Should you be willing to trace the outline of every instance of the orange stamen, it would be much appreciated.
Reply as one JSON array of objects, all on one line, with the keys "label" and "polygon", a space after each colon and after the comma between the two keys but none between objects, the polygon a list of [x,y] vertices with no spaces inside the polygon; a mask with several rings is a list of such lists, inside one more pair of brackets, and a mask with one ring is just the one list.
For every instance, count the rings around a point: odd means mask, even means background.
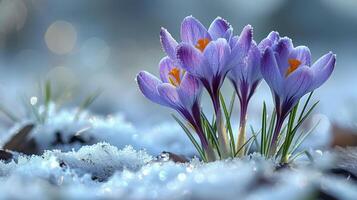
[{"label": "orange stamen", "polygon": [[196,46],[195,47],[201,51],[202,53],[208,44],[209,44],[210,40],[207,38],[202,38],[204,39],[199,39],[197,42]]},{"label": "orange stamen", "polygon": [[301,65],[301,61],[300,61],[296,59],[290,59],[288,60],[289,66],[286,72],[285,76],[288,76],[293,72]]},{"label": "orange stamen", "polygon": [[168,73],[169,77],[169,80],[172,85],[177,86],[181,83],[180,69],[176,67],[175,67]]}]

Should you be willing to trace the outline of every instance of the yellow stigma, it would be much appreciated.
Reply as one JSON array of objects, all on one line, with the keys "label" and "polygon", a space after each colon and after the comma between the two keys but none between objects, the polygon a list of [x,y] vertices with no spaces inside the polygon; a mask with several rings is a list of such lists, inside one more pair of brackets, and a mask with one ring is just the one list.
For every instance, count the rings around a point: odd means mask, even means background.
[{"label": "yellow stigma", "polygon": [[209,44],[210,40],[207,38],[202,38],[204,39],[200,39],[198,40],[196,45],[194,46],[201,51],[202,53],[208,44]]},{"label": "yellow stigma", "polygon": [[288,59],[289,66],[287,70],[285,75],[286,77],[290,75],[293,72],[301,65],[301,61],[300,61],[296,59]]},{"label": "yellow stigma", "polygon": [[169,77],[168,77],[171,84],[175,86],[176,86],[180,85],[181,81],[180,69],[176,67],[173,68],[173,70],[172,68],[168,74]]}]

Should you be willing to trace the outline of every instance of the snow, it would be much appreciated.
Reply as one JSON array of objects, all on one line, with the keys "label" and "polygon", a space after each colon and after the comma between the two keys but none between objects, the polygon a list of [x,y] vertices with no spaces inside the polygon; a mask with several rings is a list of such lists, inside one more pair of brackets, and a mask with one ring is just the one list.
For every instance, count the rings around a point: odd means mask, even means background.
[{"label": "snow", "polygon": [[39,152],[43,152],[47,150],[59,149],[65,151],[78,150],[81,146],[93,144],[100,142],[106,142],[121,149],[129,144],[136,149],[144,149],[149,153],[153,155],[159,155],[162,151],[172,152],[190,157],[196,156],[196,150],[182,130],[174,121],[157,124],[149,128],[137,128],[127,121],[124,116],[120,113],[114,115],[102,116],[95,115],[89,112],[82,112],[76,120],[74,116],[78,113],[76,109],[64,109],[56,110],[54,104],[49,105],[48,117],[44,123],[39,123],[35,120],[30,118],[16,124],[7,131],[3,131],[0,135],[0,145],[3,146],[16,133],[25,125],[35,123],[35,127],[32,131],[30,137],[35,139]]},{"label": "snow", "polygon": [[[340,149],[330,152],[310,148],[309,152],[313,157],[313,162],[303,156],[297,158],[290,168],[277,168],[277,160],[267,160],[257,153],[252,154],[241,159],[231,159],[209,163],[203,163],[195,157],[195,149],[177,124],[170,122],[166,122],[147,128],[136,128],[121,114],[102,117],[84,111],[77,119],[73,118],[77,110],[64,109],[60,110],[51,109],[44,124],[37,123],[30,136],[34,138],[41,153],[37,155],[25,155],[14,152],[14,159],[10,161],[0,161],[0,199],[142,199],[246,199],[250,200],[267,199],[304,199],[328,195],[340,199],[355,199],[357,188],[357,184],[351,179],[331,173],[330,169],[337,166],[349,172],[357,174],[354,167],[357,159],[357,148]],[[192,160],[186,163],[174,163],[166,157],[162,158],[156,158],[162,151],[166,151],[183,155]],[[25,124],[34,123],[33,119],[26,119],[1,135],[0,142],[2,145]],[[73,135],[82,139],[73,142]],[[322,133],[328,130],[318,129]],[[315,118],[324,118],[322,115]],[[59,135],[61,139],[57,141]]]},{"label": "snow", "polygon": [[274,160],[266,160],[257,153],[242,159],[232,159],[204,164],[195,158],[187,163],[175,163],[169,160],[158,160],[143,150],[136,150],[130,146],[120,149],[107,143],[99,143],[88,146],[84,146],[76,151],[65,152],[58,150],[45,151],[43,155],[25,156],[21,155],[9,163],[0,162],[0,199],[26,198],[47,199],[57,198],[62,199],[75,199],[79,198],[92,199],[100,198],[143,199],[235,199],[239,198],[252,200],[259,199],[303,199],[318,194],[318,191],[322,191],[341,199],[352,199],[356,193],[357,185],[343,178],[332,175],[323,174],[318,165],[297,165],[290,169],[284,169],[276,170],[276,164]]}]

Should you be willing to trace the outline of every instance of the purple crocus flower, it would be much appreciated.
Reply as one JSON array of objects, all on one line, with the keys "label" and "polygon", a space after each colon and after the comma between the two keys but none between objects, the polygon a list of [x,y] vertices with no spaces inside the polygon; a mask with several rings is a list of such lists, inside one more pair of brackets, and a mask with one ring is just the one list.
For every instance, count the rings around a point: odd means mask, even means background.
[{"label": "purple crocus flower", "polygon": [[[277,115],[277,120],[271,145],[271,155],[276,151],[276,141],[284,121],[290,111],[294,107],[301,97],[321,86],[330,76],[335,66],[336,56],[331,52],[324,55],[311,65],[311,54],[309,48],[305,46],[294,47],[291,40],[286,37],[282,38],[273,37],[265,39],[266,44],[268,44],[265,49],[262,60],[261,72],[263,77],[271,89],[275,103]],[[271,35],[277,35],[277,33],[272,33]]]},{"label": "purple crocus flower", "polygon": [[208,142],[204,134],[202,127],[200,115],[201,115],[200,100],[202,89],[202,87],[198,80],[176,65],[175,61],[168,57],[164,57],[160,62],[159,67],[160,75],[160,79],[145,71],[141,71],[137,76],[137,81],[140,89],[144,96],[154,102],[164,106],[169,107],[175,110],[192,125],[199,137],[202,146],[207,154],[209,160],[213,160],[214,158],[213,150],[209,147]]},{"label": "purple crocus flower", "polygon": [[231,40],[232,29],[229,24],[220,18],[217,19],[213,22],[208,30],[198,21],[192,17],[186,17],[182,24],[181,31],[181,36],[183,43],[179,44],[177,48],[177,59],[180,64],[186,71],[199,79],[210,95],[213,103],[216,116],[216,120],[221,153],[224,158],[229,156],[229,147],[227,135],[224,129],[223,120],[219,97],[220,89],[227,74],[231,69],[239,63],[241,54],[239,52],[243,47],[238,43]]},{"label": "purple crocus flower", "polygon": [[228,77],[233,85],[234,88],[238,96],[240,103],[240,124],[237,145],[237,149],[241,149],[240,151],[240,155],[243,155],[244,151],[243,145],[245,144],[245,130],[247,115],[247,110],[249,102],[257,87],[261,81],[262,77],[260,70],[261,60],[262,54],[257,45],[253,39],[253,29],[250,25],[246,25],[243,29],[239,37],[235,35],[232,40],[233,44],[235,42],[242,47],[239,53],[242,54],[240,62],[228,73]]},{"label": "purple crocus flower", "polygon": [[[229,23],[220,17],[217,17],[211,24],[207,30],[197,19],[192,16],[187,16],[183,21],[181,25],[181,38],[182,42],[187,43],[192,45],[201,51],[203,51],[210,41],[215,40],[219,38],[225,38],[228,42],[232,35],[233,30]],[[160,35],[160,41],[163,49],[167,56],[176,61],[177,59],[176,52],[178,44],[179,44],[165,28],[161,28]]]},{"label": "purple crocus flower", "polygon": [[[202,55],[208,45],[212,42],[209,49],[206,54],[211,54],[216,50],[213,44],[217,44],[217,40],[224,41],[220,38],[224,38],[225,42],[230,41],[232,34],[233,29],[228,22],[218,16],[211,24],[207,30],[198,20],[191,16],[187,16],[183,21],[181,25],[181,38],[182,42],[179,44],[171,35],[166,29],[162,28],[160,34],[160,39],[163,49],[168,56],[178,64],[176,65],[181,65],[185,69],[191,74],[195,76],[198,74],[193,72],[195,71],[189,70],[193,67],[186,68],[185,63],[177,59],[181,55],[176,51],[185,51],[184,47],[188,47],[194,49],[194,51],[201,54],[202,51]],[[219,88],[222,83],[226,73],[229,69],[228,65],[224,68],[218,69],[218,66],[215,66],[216,74],[221,76],[218,78],[217,76],[215,83]],[[212,69],[211,72],[206,72],[206,77],[210,79],[214,76]],[[221,66],[224,66],[225,63],[222,63]],[[226,57],[229,55],[225,55],[225,59]]]}]

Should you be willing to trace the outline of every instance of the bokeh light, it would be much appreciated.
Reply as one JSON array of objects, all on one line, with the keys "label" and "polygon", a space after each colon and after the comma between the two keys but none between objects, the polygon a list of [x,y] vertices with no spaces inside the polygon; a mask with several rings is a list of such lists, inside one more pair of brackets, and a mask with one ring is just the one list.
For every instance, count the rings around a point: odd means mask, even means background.
[{"label": "bokeh light", "polygon": [[74,27],[71,23],[64,21],[56,21],[49,26],[45,34],[45,41],[47,45],[47,46],[53,53],[61,55],[66,54],[67,54],[72,51],[76,43],[77,37],[77,33]]},{"label": "bokeh light", "polygon": [[27,12],[28,12],[27,8],[25,4],[22,0],[4,0],[0,1],[0,32],[3,33],[7,33],[15,30],[18,31],[23,28],[27,18]]}]

